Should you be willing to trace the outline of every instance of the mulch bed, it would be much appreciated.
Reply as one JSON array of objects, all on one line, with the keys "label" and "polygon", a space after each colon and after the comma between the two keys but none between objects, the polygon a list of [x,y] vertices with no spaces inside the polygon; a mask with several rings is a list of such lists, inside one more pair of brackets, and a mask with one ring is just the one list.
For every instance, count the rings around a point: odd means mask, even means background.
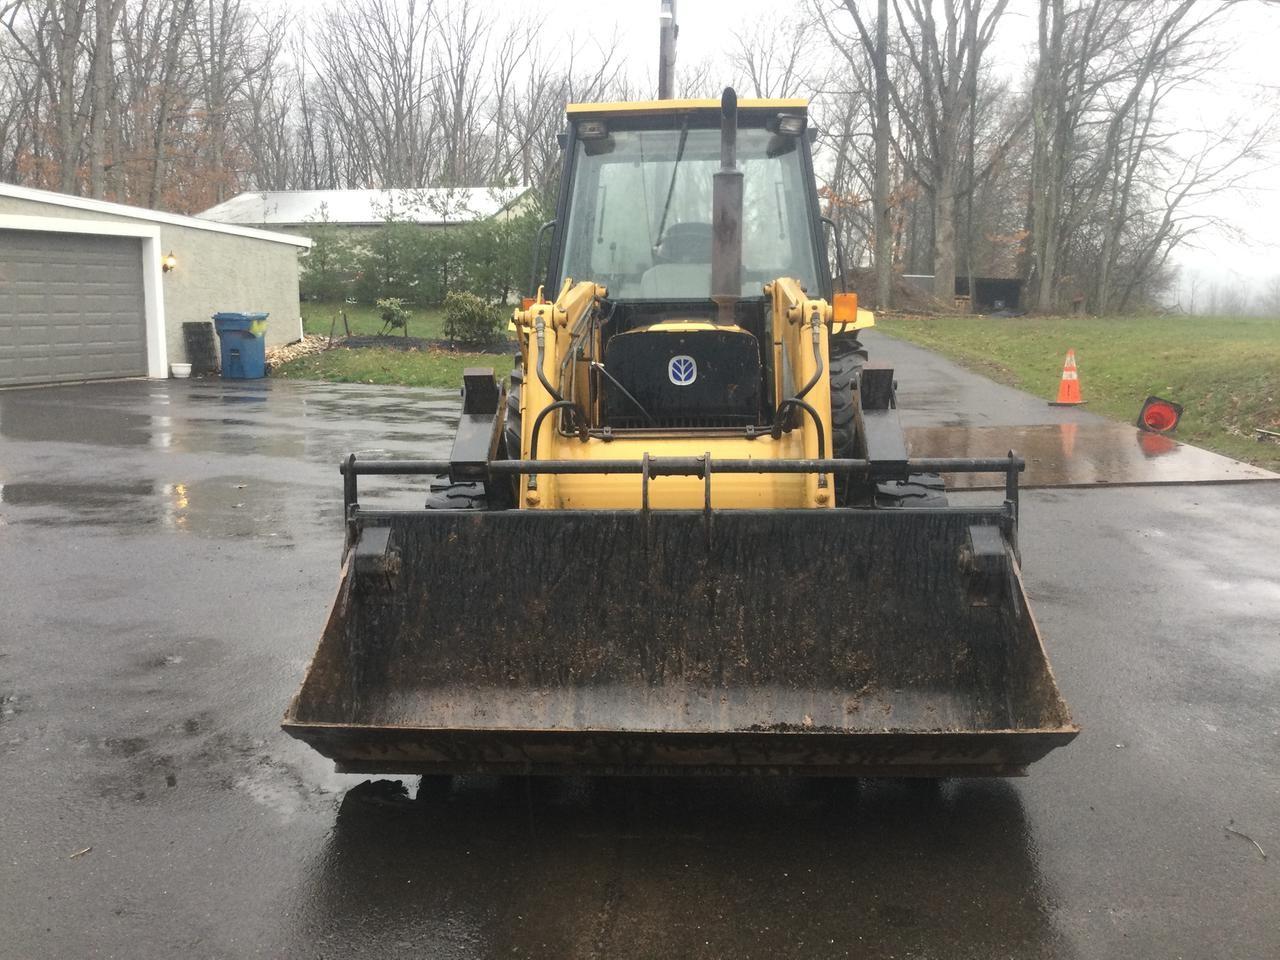
[{"label": "mulch bed", "polygon": [[437,350],[449,352],[486,353],[505,354],[514,348],[514,341],[499,341],[486,345],[462,344],[446,339],[433,339],[391,335],[361,335],[342,338],[334,341],[333,347],[395,349],[404,351],[425,350]]}]

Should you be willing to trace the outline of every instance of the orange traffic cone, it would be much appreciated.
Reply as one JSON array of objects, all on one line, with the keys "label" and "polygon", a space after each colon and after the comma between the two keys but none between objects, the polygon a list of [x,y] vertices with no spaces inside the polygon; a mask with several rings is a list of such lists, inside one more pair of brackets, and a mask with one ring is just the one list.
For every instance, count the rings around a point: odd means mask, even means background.
[{"label": "orange traffic cone", "polygon": [[1081,396],[1080,386],[1074,350],[1069,348],[1066,356],[1057,399],[1054,401],[1050,401],[1050,405],[1065,406],[1079,405],[1085,403]]}]

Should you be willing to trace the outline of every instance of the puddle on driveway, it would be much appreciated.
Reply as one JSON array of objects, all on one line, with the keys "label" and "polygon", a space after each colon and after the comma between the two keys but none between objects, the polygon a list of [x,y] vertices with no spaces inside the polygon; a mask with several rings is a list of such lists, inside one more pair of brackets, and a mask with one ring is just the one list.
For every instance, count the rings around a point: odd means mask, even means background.
[{"label": "puddle on driveway", "polygon": [[81,444],[105,447],[146,448],[175,453],[273,457],[313,463],[338,463],[348,452],[413,458],[444,455],[452,438],[460,405],[456,390],[419,390],[339,384],[301,384],[266,381],[228,382],[212,379],[177,382],[124,381],[16,391],[0,391],[0,438],[20,442]]},{"label": "puddle on driveway", "polygon": [[[333,497],[323,499],[330,506],[339,498],[338,462],[353,451],[363,459],[446,457],[459,410],[458,392],[342,384],[208,379],[172,382],[128,381],[0,392],[0,439],[33,443],[70,443],[104,447],[147,448],[154,453],[233,457],[222,467],[229,473],[253,473],[246,456],[271,458],[261,464],[274,475],[279,460],[332,466]],[[908,445],[914,457],[1002,457],[1011,447],[1028,462],[1021,482],[1026,488],[1221,482],[1280,479],[1280,475],[1120,423],[1090,421],[1024,426],[940,426],[907,428]],[[61,523],[69,516],[100,525],[160,522],[180,529],[217,536],[257,536],[255,522],[272,523],[284,511],[287,486],[246,476],[239,481],[253,484],[253,493],[239,496],[219,477],[193,484],[179,482],[181,469],[162,459],[147,480],[123,484],[42,482],[18,471],[1,498],[8,505],[49,508],[34,522]],[[949,478],[952,489],[999,489],[999,476],[960,473]],[[378,495],[418,503],[428,484],[412,491],[381,482],[370,486]]]},{"label": "puddle on driveway", "polygon": [[36,391],[0,391],[0,438],[19,441],[77,443],[122,447],[147,446],[164,418],[90,403],[58,402],[65,398],[51,396],[51,391],[61,388],[46,388]]},{"label": "puddle on driveway", "polygon": [[232,476],[194,482],[162,483],[150,480],[121,483],[81,483],[24,481],[0,483],[0,507],[6,523],[39,526],[157,527],[214,539],[246,539],[290,543],[298,533],[298,526],[336,528],[342,518],[340,498],[322,501],[299,498],[297,488],[259,478]]},{"label": "puddle on driveway", "polygon": [[[1124,424],[1104,423],[1065,423],[1029,426],[969,427],[952,426],[907,428],[906,433],[910,454],[915,457],[987,458],[1004,456],[1011,449],[1027,462],[1020,484],[1023,488],[1080,487],[1182,483],[1216,483],[1280,479],[1280,475],[1161,435],[1150,434]],[[955,489],[1003,489],[1003,478],[988,474],[956,474],[948,477],[948,485]]]}]

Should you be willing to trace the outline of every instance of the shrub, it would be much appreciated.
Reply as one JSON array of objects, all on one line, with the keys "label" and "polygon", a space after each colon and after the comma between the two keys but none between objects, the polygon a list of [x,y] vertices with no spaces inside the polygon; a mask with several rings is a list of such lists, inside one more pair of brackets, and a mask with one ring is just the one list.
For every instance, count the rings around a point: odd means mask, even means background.
[{"label": "shrub", "polygon": [[376,300],[376,305],[379,310],[379,315],[384,324],[378,335],[385,335],[396,330],[402,330],[405,336],[408,336],[408,322],[412,315],[410,311],[404,306],[404,300],[393,297]]},{"label": "shrub", "polygon": [[444,334],[449,340],[466,345],[479,346],[489,345],[500,339],[506,317],[502,309],[471,293],[454,291],[446,295],[444,303]]},{"label": "shrub", "polygon": [[357,263],[358,253],[342,229],[320,220],[307,231],[313,242],[310,255],[300,260],[300,294],[303,299],[312,300],[338,301],[348,296],[355,277],[360,269]]},{"label": "shrub", "polygon": [[312,253],[303,260],[302,293],[305,299],[338,300],[353,296],[359,303],[372,303],[378,298],[398,298],[421,305],[441,303],[451,290],[470,290],[489,302],[506,303],[527,286],[532,243],[542,221],[549,215],[536,200],[517,216],[432,228],[409,221],[405,209],[381,211],[384,219],[375,230],[355,230],[330,222],[325,209],[307,232],[313,239]]}]

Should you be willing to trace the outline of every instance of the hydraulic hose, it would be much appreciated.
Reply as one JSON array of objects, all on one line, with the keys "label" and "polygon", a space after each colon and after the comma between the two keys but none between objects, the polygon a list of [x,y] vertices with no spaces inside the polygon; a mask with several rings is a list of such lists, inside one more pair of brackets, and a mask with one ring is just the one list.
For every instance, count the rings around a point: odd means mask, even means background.
[{"label": "hydraulic hose", "polygon": [[[585,310],[571,331],[569,348],[562,361],[559,373],[559,382],[564,383],[568,373],[568,368],[577,354],[585,339],[595,325],[606,323],[612,316],[615,304],[609,303],[609,312],[602,317],[597,317],[597,311],[593,309]],[[577,400],[574,394],[574,381],[569,380],[569,398]]]},{"label": "hydraulic hose", "polygon": [[538,354],[537,361],[535,366],[537,375],[542,385],[556,402],[560,402],[564,399],[557,389],[553,386],[547,378],[544,371],[545,343],[545,319],[539,314],[535,321],[535,331]]},{"label": "hydraulic hose", "polygon": [[810,411],[817,423],[820,440],[822,435],[822,426],[815,412],[803,399],[819,381],[825,369],[821,354],[821,319],[815,308],[810,322],[815,363],[815,371],[807,383],[791,398],[782,401],[775,412],[774,425],[771,433],[775,440],[780,437],[784,420],[783,411],[794,405],[798,405]]},{"label": "hydraulic hose", "polygon": [[[772,434],[774,440],[780,439],[782,431],[781,426],[784,412],[793,407],[798,407],[806,412],[813,421],[817,437],[818,453],[818,460],[825,459],[825,431],[820,417],[816,409],[805,401],[795,396],[782,401],[777,408]],[[818,472],[818,487],[823,488],[827,487],[826,474]]]},{"label": "hydraulic hose", "polygon": [[802,400],[819,381],[824,371],[824,365],[821,355],[821,319],[816,308],[812,314],[810,323],[815,364],[815,372],[802,389],[795,394],[795,399]]},{"label": "hydraulic hose", "polygon": [[[812,312],[810,323],[815,364],[815,371],[809,380],[793,397],[783,400],[776,408],[771,436],[775,440],[780,439],[787,414],[791,408],[797,407],[808,413],[814,423],[818,444],[818,456],[821,460],[825,455],[825,430],[817,410],[803,399],[821,379],[825,368],[821,355],[821,320],[818,310]],[[819,474],[818,481],[819,487],[826,487],[826,474]]]},{"label": "hydraulic hose", "polygon": [[816,409],[807,402],[796,397],[783,400],[778,406],[775,421],[771,435],[775,440],[780,439],[782,431],[781,425],[783,418],[782,414],[793,407],[798,407],[808,413],[814,423],[817,435],[818,445],[818,459],[825,459],[825,432],[819,415]]},{"label": "hydraulic hose", "polygon": [[[529,460],[536,461],[539,436],[541,428],[545,419],[549,414],[558,409],[567,409],[573,411],[574,420],[578,418],[578,409],[572,401],[561,399],[549,404],[540,411],[534,422],[531,437]],[[537,473],[530,473],[528,481],[528,489],[533,490],[537,488]]]}]

